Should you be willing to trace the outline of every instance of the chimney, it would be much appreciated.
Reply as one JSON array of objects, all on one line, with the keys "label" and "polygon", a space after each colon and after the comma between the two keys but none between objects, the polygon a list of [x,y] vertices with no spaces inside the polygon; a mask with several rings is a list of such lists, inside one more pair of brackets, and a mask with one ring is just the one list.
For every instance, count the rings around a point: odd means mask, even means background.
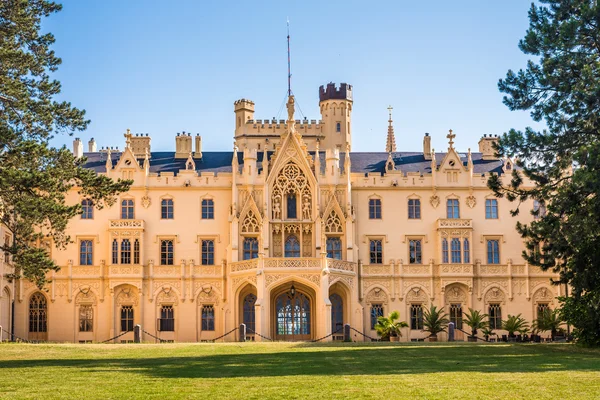
[{"label": "chimney", "polygon": [[431,138],[429,134],[430,133],[425,133],[425,135],[423,139],[423,155],[425,160],[431,160]]},{"label": "chimney", "polygon": [[187,159],[192,151],[192,141],[191,134],[187,133],[184,130],[181,134],[177,133],[176,142],[176,149],[175,158],[182,158]]},{"label": "chimney", "polygon": [[92,152],[97,152],[97,146],[94,138],[91,138],[89,142],[88,143],[88,152],[94,153]]},{"label": "chimney", "polygon": [[75,138],[75,140],[73,142],[73,154],[75,158],[81,158],[83,155],[83,143],[80,138]]},{"label": "chimney", "polygon": [[195,137],[195,149],[194,158],[201,159],[202,157],[202,141],[201,137],[198,132],[197,135]]},{"label": "chimney", "polygon": [[498,135],[487,135],[485,133],[478,143],[479,145],[479,152],[482,153],[482,160],[496,160],[497,158],[495,151],[492,144],[498,142]]},{"label": "chimney", "polygon": [[147,152],[149,157],[151,157],[151,139],[147,132],[145,135],[141,133],[137,134],[136,132],[135,136],[132,135],[130,139],[130,147],[135,157],[139,159],[141,158],[145,158]]}]

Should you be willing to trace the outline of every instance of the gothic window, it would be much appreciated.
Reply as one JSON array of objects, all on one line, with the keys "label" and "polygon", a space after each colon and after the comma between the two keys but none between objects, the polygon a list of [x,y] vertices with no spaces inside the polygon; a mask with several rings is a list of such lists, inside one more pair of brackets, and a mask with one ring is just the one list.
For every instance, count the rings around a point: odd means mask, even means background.
[{"label": "gothic window", "polygon": [[422,330],[423,328],[423,308],[421,304],[411,304],[410,309],[410,320],[411,318],[410,326],[411,330]]},{"label": "gothic window", "polygon": [[258,257],[258,242],[257,238],[244,238],[243,245],[243,259],[246,260],[253,259]]},{"label": "gothic window", "polygon": [[341,260],[342,258],[342,251],[341,246],[342,248],[341,239],[338,237],[329,237],[331,238],[327,238],[326,243],[327,257]]},{"label": "gothic window", "polygon": [[131,264],[131,243],[129,239],[123,239],[121,243],[121,264]]},{"label": "gothic window", "polygon": [[93,309],[92,305],[81,305],[79,308],[79,332],[93,332]]},{"label": "gothic window", "polygon": [[409,243],[409,260],[410,264],[421,264],[422,262],[422,241],[420,240],[410,240]]},{"label": "gothic window", "polygon": [[174,265],[174,245],[173,240],[161,240],[160,259],[160,265]]},{"label": "gothic window", "polygon": [[126,305],[121,307],[121,332],[128,332],[133,331],[134,321],[134,310],[132,305]]},{"label": "gothic window", "polygon": [[462,311],[462,306],[459,302],[458,304],[451,304],[450,307],[450,322],[453,322],[456,329],[462,329],[462,323],[463,321],[462,316],[463,312]]},{"label": "gothic window", "polygon": [[419,199],[409,199],[408,202],[408,218],[411,219],[420,219],[421,217],[421,204]]},{"label": "gothic window", "polygon": [[29,333],[43,333],[47,332],[47,303],[46,299],[43,294],[37,292],[31,296],[30,300],[29,315]]},{"label": "gothic window", "polygon": [[118,264],[119,259],[118,254],[119,245],[117,239],[113,239],[112,246],[112,264]]},{"label": "gothic window", "polygon": [[80,265],[93,265],[93,245],[92,240],[81,240],[80,243]]},{"label": "gothic window", "polygon": [[139,239],[135,239],[134,242],[134,253],[133,251],[134,257],[134,264],[140,264],[140,244]]},{"label": "gothic window", "polygon": [[470,263],[470,246],[469,239],[465,238],[463,241],[463,262],[466,263]]},{"label": "gothic window", "polygon": [[493,330],[496,329],[502,329],[502,320],[501,307],[499,303],[490,303],[488,310],[489,328]]},{"label": "gothic window", "polygon": [[500,262],[499,251],[499,240],[487,240],[487,256],[488,264],[499,264]]},{"label": "gothic window", "polygon": [[10,261],[10,251],[8,251],[8,250],[10,246],[11,237],[9,235],[5,235],[4,246],[6,250],[5,249],[4,256],[4,263],[8,264]]},{"label": "gothic window", "polygon": [[549,309],[549,303],[538,303],[537,306],[537,319],[538,321],[542,319],[544,315],[544,313],[548,311]]},{"label": "gothic window", "polygon": [[161,219],[173,219],[174,217],[174,207],[173,200],[171,199],[165,199],[161,200]]},{"label": "gothic window", "polygon": [[84,199],[81,204],[82,206],[82,210],[81,219],[93,219],[93,204],[91,200],[89,199]]},{"label": "gothic window", "polygon": [[215,329],[214,318],[215,320],[214,309],[214,305],[203,305],[201,315],[201,331],[214,331]]},{"label": "gothic window", "polygon": [[121,219],[134,219],[134,201],[130,199],[126,199],[121,201]]},{"label": "gothic window", "polygon": [[382,264],[383,262],[382,251],[382,241],[380,240],[370,240],[370,264]]},{"label": "gothic window", "polygon": [[333,211],[332,211],[327,219],[325,226],[325,232],[330,233],[342,233],[343,231],[342,224],[340,219],[337,214]]},{"label": "gothic window", "polygon": [[443,240],[442,238],[442,263],[447,263],[449,262],[448,245],[448,241],[445,237]]},{"label": "gothic window", "polygon": [[175,320],[174,319],[174,307],[171,305],[161,305],[159,324],[159,331],[169,331],[171,332],[175,330],[174,327]]},{"label": "gothic window", "polygon": [[287,218],[290,219],[296,219],[297,217],[297,201],[295,193],[291,193],[287,195]]},{"label": "gothic window", "polygon": [[241,233],[259,233],[260,231],[260,227],[257,219],[256,216],[252,210],[249,210],[247,213],[242,225]]},{"label": "gothic window", "polygon": [[371,321],[371,329],[375,329],[375,326],[378,318],[384,315],[383,304],[379,303],[374,303],[372,304],[371,305],[370,311]]},{"label": "gothic window", "polygon": [[452,238],[451,241],[451,262],[454,263],[461,263],[461,246],[460,239],[456,238]]},{"label": "gothic window", "polygon": [[202,265],[214,265],[214,240],[202,240]]},{"label": "gothic window", "polygon": [[343,302],[342,298],[339,294],[335,293],[330,296],[331,308],[331,314],[332,332],[340,332],[343,328]]},{"label": "gothic window", "polygon": [[487,198],[485,207],[486,209],[486,219],[498,219],[498,203],[496,199],[488,199]]},{"label": "gothic window", "polygon": [[460,218],[459,206],[459,202],[458,199],[448,199],[447,202],[447,218],[450,219],[456,219]]},{"label": "gothic window", "polygon": [[252,294],[249,294],[245,296],[243,304],[243,322],[246,326],[247,332],[253,334],[255,331],[255,311],[256,295]]},{"label": "gothic window", "polygon": [[295,235],[290,235],[287,239],[285,243],[285,257],[300,257],[300,243]]},{"label": "gothic window", "polygon": [[203,199],[202,202],[202,219],[214,219],[214,203],[212,199]]},{"label": "gothic window", "polygon": [[382,218],[381,213],[381,200],[379,199],[370,199],[369,202],[369,219],[380,219]]}]

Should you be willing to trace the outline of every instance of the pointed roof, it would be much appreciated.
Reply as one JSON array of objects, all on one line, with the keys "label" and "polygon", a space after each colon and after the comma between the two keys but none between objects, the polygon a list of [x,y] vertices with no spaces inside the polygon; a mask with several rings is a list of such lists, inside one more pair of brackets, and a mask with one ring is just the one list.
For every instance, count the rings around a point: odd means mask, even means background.
[{"label": "pointed roof", "polygon": [[386,146],[386,152],[391,154],[392,153],[396,152],[396,144],[395,140],[392,116],[392,111],[393,107],[389,106],[388,108],[389,112],[389,118],[388,122],[389,122],[387,137]]}]

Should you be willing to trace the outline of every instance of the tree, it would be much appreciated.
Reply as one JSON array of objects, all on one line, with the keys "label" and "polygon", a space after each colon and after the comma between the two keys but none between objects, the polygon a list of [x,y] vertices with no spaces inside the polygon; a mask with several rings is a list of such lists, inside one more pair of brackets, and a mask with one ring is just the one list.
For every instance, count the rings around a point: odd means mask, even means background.
[{"label": "tree", "polygon": [[50,74],[56,71],[61,62],[51,49],[54,39],[51,33],[40,34],[41,19],[61,10],[61,6],[51,1],[43,0],[3,0],[0,5],[0,221],[11,234],[13,238],[7,243],[0,241],[0,250],[11,255],[15,271],[9,278],[28,278],[41,288],[45,284],[47,271],[58,269],[50,257],[46,243],[62,250],[71,240],[66,231],[69,220],[81,213],[80,204],[67,204],[66,194],[75,187],[81,195],[90,199],[97,209],[112,204],[116,201],[115,195],[129,189],[130,181],[115,181],[83,168],[84,159],[77,159],[65,148],[53,148],[49,142],[56,134],[71,134],[85,129],[89,123],[85,118],[85,111],[77,109],[67,102],[58,102],[53,98],[61,92],[60,82],[51,79]]},{"label": "tree", "polygon": [[508,332],[509,337],[515,337],[515,332],[519,332],[521,334],[526,334],[529,330],[529,326],[526,321],[521,314],[515,315],[510,315],[509,313],[507,320],[502,322],[502,328]]},{"label": "tree", "polygon": [[[518,214],[520,205],[527,200],[535,200],[543,206],[532,212],[536,218],[531,224],[517,224],[517,229],[527,244],[523,255],[528,264],[559,273],[559,278],[553,283],[568,285],[571,289],[570,297],[562,298],[564,315],[567,322],[575,327],[574,335],[580,342],[590,345],[600,345],[600,258],[597,254],[600,247],[600,110],[600,4],[594,0],[540,0],[540,6],[532,4],[529,13],[529,28],[519,44],[521,51],[535,58],[527,63],[526,69],[515,72],[509,70],[505,79],[499,81],[499,90],[505,94],[504,103],[512,110],[529,110],[534,121],[544,121],[548,128],[540,132],[528,127],[523,131],[512,129],[501,137],[496,148],[497,155],[514,157],[519,168],[513,169],[509,183],[498,176],[492,176],[487,184],[497,195],[518,203],[512,215]],[[526,178],[533,184],[533,188],[522,187]]]},{"label": "tree", "polygon": [[375,329],[380,336],[383,341],[392,337],[402,337],[401,328],[409,327],[405,321],[399,321],[399,311],[392,311],[387,318],[383,316],[378,317],[377,322],[375,325]]},{"label": "tree", "polygon": [[429,309],[424,310],[423,315],[423,330],[429,333],[429,338],[437,338],[437,334],[442,332],[446,332],[446,328],[449,322],[447,315],[443,310],[443,308],[437,309],[437,306],[431,305]]},{"label": "tree", "polygon": [[532,325],[532,330],[534,331],[545,332],[550,331],[552,340],[553,340],[561,328],[563,324],[563,320],[561,310],[559,309],[552,310],[548,308],[544,309],[539,318],[534,321]]},{"label": "tree", "polygon": [[487,314],[483,314],[478,310],[474,310],[469,307],[469,313],[463,313],[465,318],[463,320],[464,323],[471,328],[472,332],[471,333],[471,337],[477,337],[478,330],[488,328],[488,322],[484,320],[489,316]]}]

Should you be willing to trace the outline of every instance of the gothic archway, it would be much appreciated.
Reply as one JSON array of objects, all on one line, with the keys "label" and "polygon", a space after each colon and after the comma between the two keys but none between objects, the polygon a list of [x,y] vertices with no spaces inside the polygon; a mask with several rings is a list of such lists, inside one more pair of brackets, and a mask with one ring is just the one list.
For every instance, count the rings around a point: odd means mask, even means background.
[{"label": "gothic archway", "polygon": [[30,297],[29,306],[29,340],[42,341],[47,340],[48,324],[48,314],[46,297],[41,292],[36,292]]},{"label": "gothic archway", "polygon": [[295,341],[312,340],[314,331],[315,307],[314,292],[307,287],[298,283],[290,282],[272,293],[273,327],[273,337],[275,340],[290,341]]}]

